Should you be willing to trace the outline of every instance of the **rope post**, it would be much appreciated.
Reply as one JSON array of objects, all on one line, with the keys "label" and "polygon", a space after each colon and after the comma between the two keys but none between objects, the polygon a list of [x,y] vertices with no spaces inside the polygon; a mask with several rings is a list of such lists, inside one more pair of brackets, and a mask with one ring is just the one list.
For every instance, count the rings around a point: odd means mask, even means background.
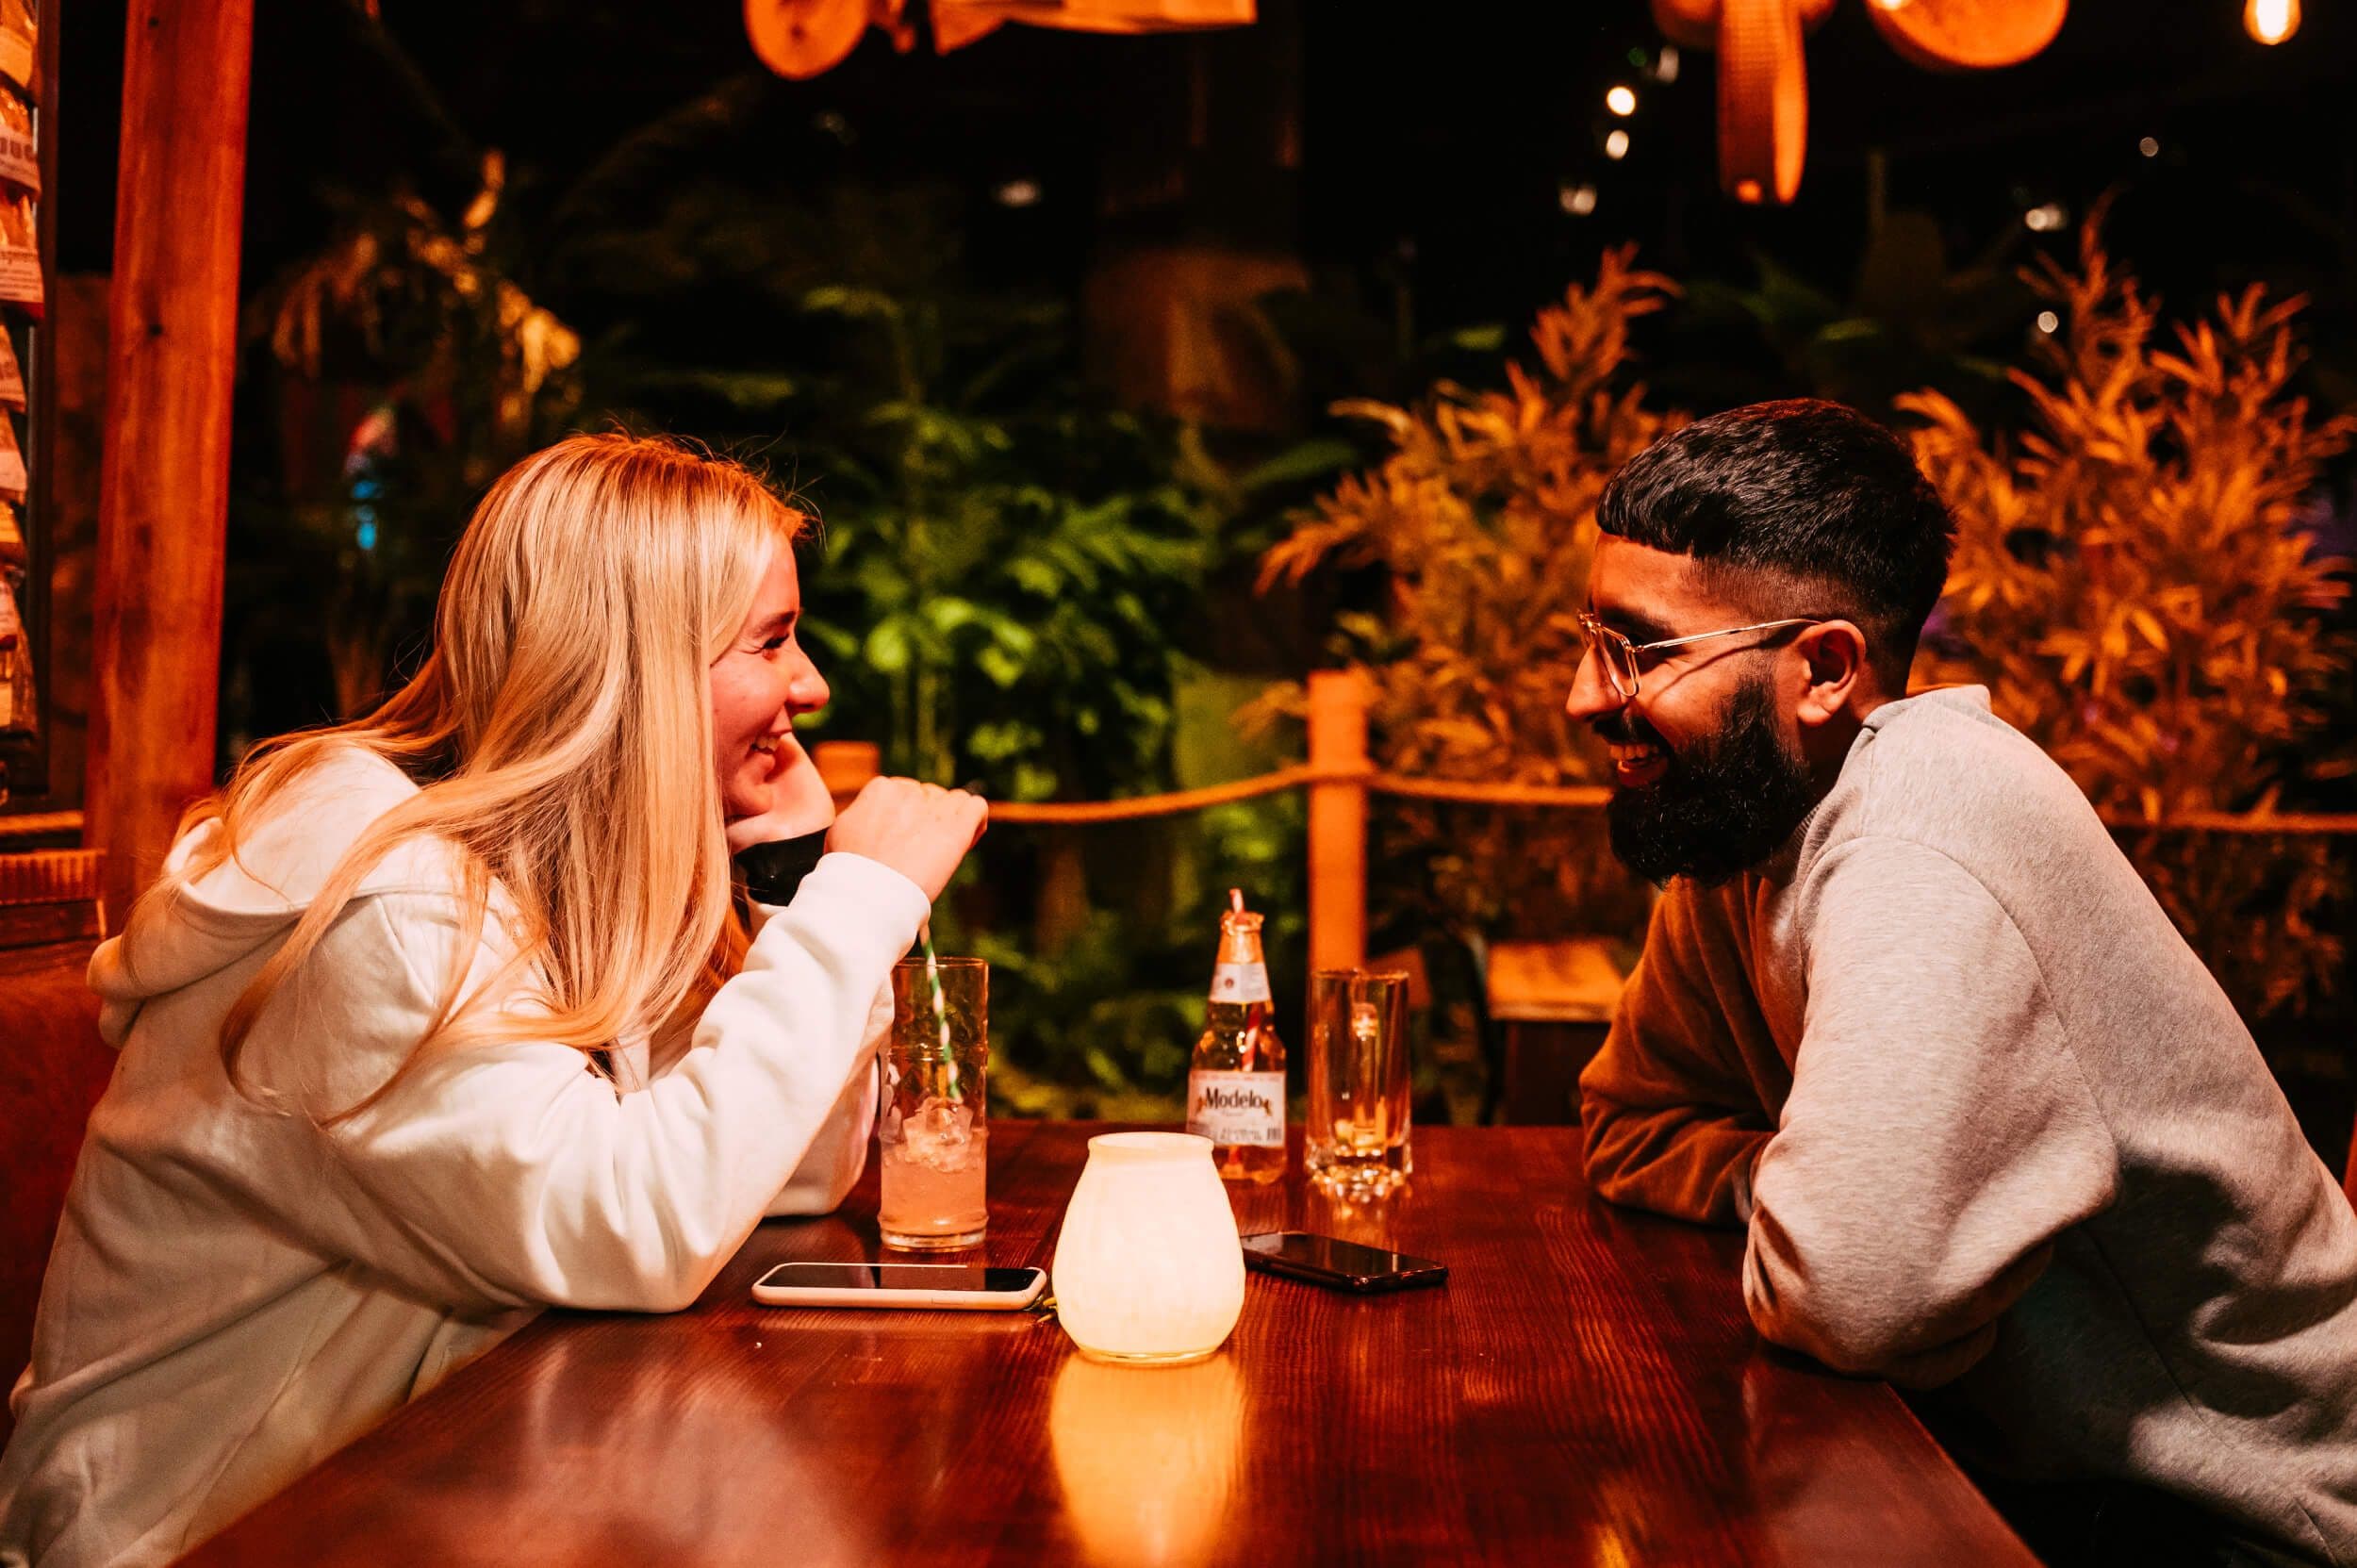
[{"label": "rope post", "polygon": [[863,788],[881,774],[881,747],[869,741],[822,741],[811,748],[811,757],[838,811],[849,805]]},{"label": "rope post", "polygon": [[1360,776],[1312,784],[1308,791],[1309,955],[1312,969],[1358,967],[1364,962],[1366,935],[1367,774],[1372,772],[1367,745],[1368,682],[1361,670],[1312,671],[1308,682],[1308,758],[1311,769]]}]

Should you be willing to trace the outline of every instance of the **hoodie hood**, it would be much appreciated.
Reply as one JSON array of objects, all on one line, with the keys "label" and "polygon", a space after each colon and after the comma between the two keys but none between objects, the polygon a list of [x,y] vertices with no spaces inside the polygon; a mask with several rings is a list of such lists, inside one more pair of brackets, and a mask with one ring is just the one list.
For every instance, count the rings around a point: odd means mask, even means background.
[{"label": "hoodie hood", "polygon": [[[100,945],[89,968],[89,984],[102,1000],[100,1032],[119,1048],[143,1002],[208,977],[280,936],[301,918],[345,854],[371,824],[420,791],[397,767],[359,746],[338,747],[270,803],[243,837],[235,854],[167,902],[140,906],[122,934]],[[461,884],[456,849],[445,840],[416,839],[397,847],[365,875],[354,897],[403,891],[452,892]],[[213,819],[181,836],[167,858],[166,872],[174,873],[219,841],[221,823]]]}]

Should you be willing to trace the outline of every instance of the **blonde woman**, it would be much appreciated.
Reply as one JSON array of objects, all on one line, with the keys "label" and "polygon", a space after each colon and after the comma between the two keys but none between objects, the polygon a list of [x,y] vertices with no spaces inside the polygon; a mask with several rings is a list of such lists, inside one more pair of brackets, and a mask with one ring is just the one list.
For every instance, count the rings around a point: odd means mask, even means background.
[{"label": "blonde woman", "polygon": [[790,906],[733,913],[730,850],[825,826],[831,808],[789,727],[829,693],[797,641],[796,513],[741,469],[656,440],[600,435],[570,439],[522,461],[483,501],[443,586],[434,654],[413,682],[368,718],[266,747],[185,824],[163,876],[91,970],[121,1063],[91,1121],[44,1286],[32,1361],[12,1398],[19,1426],[0,1467],[0,1562],[62,1568],[164,1562],[192,1546],[545,1305],[668,1312],[689,1304],[765,1214],[835,1205],[864,1161],[870,1057],[890,970],[985,822],[978,799],[895,779],[877,782],[845,810]]}]

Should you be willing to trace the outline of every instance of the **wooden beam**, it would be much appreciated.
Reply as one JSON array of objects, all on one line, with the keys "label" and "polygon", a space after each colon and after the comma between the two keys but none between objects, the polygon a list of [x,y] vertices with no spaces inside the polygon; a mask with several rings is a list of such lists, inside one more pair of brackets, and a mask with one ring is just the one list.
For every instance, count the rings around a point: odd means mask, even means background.
[{"label": "wooden beam", "polygon": [[115,237],[107,421],[102,463],[94,615],[94,672],[86,843],[107,850],[107,916],[119,926],[132,898],[158,870],[180,811],[212,787],[253,0],[133,0],[128,15]]}]

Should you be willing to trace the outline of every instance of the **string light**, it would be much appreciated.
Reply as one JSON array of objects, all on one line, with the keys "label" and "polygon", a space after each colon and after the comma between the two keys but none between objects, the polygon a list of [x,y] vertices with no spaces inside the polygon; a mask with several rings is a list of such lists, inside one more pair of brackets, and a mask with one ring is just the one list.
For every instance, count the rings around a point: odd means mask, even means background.
[{"label": "string light", "polygon": [[994,197],[998,204],[1009,208],[1025,208],[1036,205],[1042,196],[1041,187],[1036,181],[1029,178],[1017,178],[1005,182],[995,189]]},{"label": "string light", "polygon": [[2247,0],[2244,14],[2244,25],[2249,35],[2259,43],[2271,45],[2283,42],[2299,30],[2302,21],[2300,0]]},{"label": "string light", "polygon": [[2038,331],[2043,334],[2052,335],[2058,331],[2060,323],[2059,316],[2053,310],[2043,310],[2036,315],[2035,323]]},{"label": "string light", "polygon": [[1624,158],[1629,149],[1631,140],[1628,131],[1615,127],[1605,139],[1604,150],[1607,159],[1618,160]]},{"label": "string light", "polygon": [[1593,213],[1597,205],[1597,191],[1592,184],[1565,182],[1558,187],[1558,205],[1564,213],[1574,216],[1584,216]]},{"label": "string light", "polygon": [[2023,214],[2024,225],[2035,232],[2049,232],[2060,229],[2067,221],[2068,215],[2061,204],[2049,202],[2030,209]]},{"label": "string light", "polygon": [[1606,95],[1606,103],[1608,109],[1617,116],[1625,117],[1632,115],[1637,108],[1637,97],[1633,90],[1624,85],[1614,85]]},{"label": "string light", "polygon": [[1680,67],[1680,57],[1678,49],[1672,45],[1665,45],[1661,50],[1656,63],[1654,74],[1656,80],[1663,84],[1673,83],[1677,79]]},{"label": "string light", "polygon": [[2160,151],[2160,144],[2157,139],[2149,135],[2140,139],[2137,151],[2146,158],[2156,157]]}]

